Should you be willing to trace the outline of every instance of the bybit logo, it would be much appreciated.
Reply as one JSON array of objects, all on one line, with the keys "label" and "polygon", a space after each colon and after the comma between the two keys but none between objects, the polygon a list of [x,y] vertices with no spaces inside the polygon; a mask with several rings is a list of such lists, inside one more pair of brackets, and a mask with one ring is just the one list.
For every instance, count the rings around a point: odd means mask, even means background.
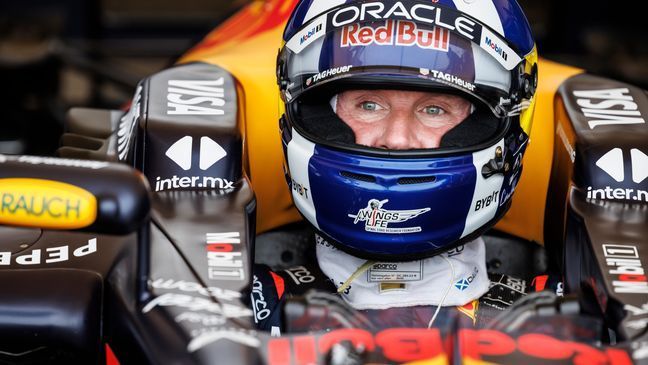
[{"label": "bybit logo", "polygon": [[[228,189],[233,188],[234,183],[226,179],[208,176],[175,176],[165,179],[157,176],[155,186],[155,191],[161,191],[177,189]],[[192,167],[193,155],[193,137],[189,136],[185,136],[177,141],[166,151],[165,155],[185,171],[189,171]],[[228,155],[227,153],[219,144],[208,137],[201,137],[200,141],[199,164],[199,169],[205,171]]]}]

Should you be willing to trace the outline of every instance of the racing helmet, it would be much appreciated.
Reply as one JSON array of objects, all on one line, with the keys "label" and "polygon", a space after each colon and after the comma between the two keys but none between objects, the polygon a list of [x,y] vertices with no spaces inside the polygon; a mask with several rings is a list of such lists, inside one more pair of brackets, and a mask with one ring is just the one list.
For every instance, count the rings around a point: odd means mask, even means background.
[{"label": "racing helmet", "polygon": [[[296,6],[286,26],[277,61],[277,77],[284,109],[280,124],[285,160],[284,168],[296,207],[324,239],[350,254],[369,259],[404,261],[429,257],[474,239],[496,223],[507,211],[522,170],[522,158],[529,140],[537,81],[537,53],[529,25],[519,5],[513,0],[372,1],[302,0]],[[459,95],[473,103],[473,111],[466,119],[443,136],[439,148],[402,150],[378,148],[357,144],[352,130],[336,114],[329,100],[341,91],[350,89],[385,89],[427,91]]]}]

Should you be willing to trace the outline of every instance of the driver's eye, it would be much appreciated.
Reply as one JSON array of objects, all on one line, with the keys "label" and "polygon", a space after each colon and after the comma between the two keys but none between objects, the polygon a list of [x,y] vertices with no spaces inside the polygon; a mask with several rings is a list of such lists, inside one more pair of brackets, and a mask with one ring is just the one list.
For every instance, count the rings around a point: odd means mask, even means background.
[{"label": "driver's eye", "polygon": [[370,111],[374,111],[378,109],[378,105],[374,102],[373,102],[366,101],[361,103],[361,107],[363,110]]},{"label": "driver's eye", "polygon": [[444,113],[444,110],[441,108],[437,106],[429,106],[424,108],[424,112],[429,115],[440,115]]}]

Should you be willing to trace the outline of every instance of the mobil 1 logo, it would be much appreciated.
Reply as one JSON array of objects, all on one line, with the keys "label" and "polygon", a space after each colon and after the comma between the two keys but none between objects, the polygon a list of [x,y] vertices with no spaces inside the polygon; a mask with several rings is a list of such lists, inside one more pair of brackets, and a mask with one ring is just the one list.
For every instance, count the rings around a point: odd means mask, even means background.
[{"label": "mobil 1 logo", "polygon": [[612,285],[615,293],[648,294],[648,281],[636,246],[632,245],[612,244],[606,244],[602,246],[606,264],[608,268],[608,272],[612,278]]}]

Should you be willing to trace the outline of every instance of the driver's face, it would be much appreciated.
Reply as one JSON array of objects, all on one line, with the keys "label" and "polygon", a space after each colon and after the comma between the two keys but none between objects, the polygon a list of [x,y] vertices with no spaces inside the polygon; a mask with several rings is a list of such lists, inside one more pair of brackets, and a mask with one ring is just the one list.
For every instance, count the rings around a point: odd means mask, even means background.
[{"label": "driver's face", "polygon": [[388,90],[349,90],[339,94],[337,102],[337,114],[355,133],[357,144],[384,149],[407,149],[438,148],[444,134],[460,123],[470,114],[471,103],[462,97],[446,94],[427,92]]}]

